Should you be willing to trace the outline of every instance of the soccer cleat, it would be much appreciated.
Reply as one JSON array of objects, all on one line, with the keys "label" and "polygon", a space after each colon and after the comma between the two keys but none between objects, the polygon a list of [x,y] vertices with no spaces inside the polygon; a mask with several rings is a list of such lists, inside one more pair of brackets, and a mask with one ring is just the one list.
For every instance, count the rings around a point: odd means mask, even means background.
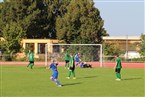
[{"label": "soccer cleat", "polygon": [[62,87],[62,85],[58,85],[58,87]]},{"label": "soccer cleat", "polygon": [[65,77],[68,79],[70,79],[70,77]]},{"label": "soccer cleat", "polygon": [[118,78],[115,80],[120,81],[122,80]]},{"label": "soccer cleat", "polygon": [[76,77],[73,77],[73,79],[76,79]]}]

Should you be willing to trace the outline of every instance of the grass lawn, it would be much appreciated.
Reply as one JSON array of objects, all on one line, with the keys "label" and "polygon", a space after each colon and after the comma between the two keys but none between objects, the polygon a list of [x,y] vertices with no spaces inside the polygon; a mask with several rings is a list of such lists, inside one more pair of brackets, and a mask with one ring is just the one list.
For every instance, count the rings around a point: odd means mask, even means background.
[{"label": "grass lawn", "polygon": [[144,89],[144,83],[145,83],[144,79],[145,69],[126,69],[128,68],[122,69],[121,75],[122,73],[122,80],[120,81],[116,81],[115,78],[114,70],[111,68],[91,68],[82,69],[78,67],[77,66],[76,73],[77,79],[66,79],[67,74],[68,70],[63,67],[58,67],[59,73],[59,79],[60,83],[64,86],[60,87],[57,87],[55,83],[50,80],[49,77],[50,77],[52,73],[51,69],[50,71],[47,70],[43,67],[36,67],[35,66],[33,70],[31,70],[23,66],[1,66],[0,71],[0,76],[1,74],[0,81],[0,97],[143,97],[145,96]]}]

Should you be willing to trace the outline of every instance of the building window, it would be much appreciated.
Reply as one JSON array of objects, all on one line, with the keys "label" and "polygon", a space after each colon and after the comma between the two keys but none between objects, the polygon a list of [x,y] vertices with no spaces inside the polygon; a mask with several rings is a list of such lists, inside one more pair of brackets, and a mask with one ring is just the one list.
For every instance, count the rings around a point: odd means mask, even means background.
[{"label": "building window", "polygon": [[38,43],[38,54],[44,54],[45,52],[45,43]]},{"label": "building window", "polygon": [[59,53],[60,51],[60,49],[59,45],[53,45],[53,53]]}]

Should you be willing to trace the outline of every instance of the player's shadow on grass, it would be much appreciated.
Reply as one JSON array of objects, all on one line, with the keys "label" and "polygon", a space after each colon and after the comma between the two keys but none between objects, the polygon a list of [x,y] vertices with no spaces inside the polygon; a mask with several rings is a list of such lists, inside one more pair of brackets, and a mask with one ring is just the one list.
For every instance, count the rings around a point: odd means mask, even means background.
[{"label": "player's shadow on grass", "polygon": [[83,82],[76,82],[78,83],[74,83],[62,84],[62,86],[67,86],[80,84]]},{"label": "player's shadow on grass", "polygon": [[86,76],[82,77],[78,78],[78,79],[87,78],[95,78],[99,76]]},{"label": "player's shadow on grass", "polygon": [[143,78],[139,77],[136,77],[138,78],[125,78],[121,80],[138,80]]},{"label": "player's shadow on grass", "polygon": [[36,67],[38,68],[34,68],[37,69],[46,69],[46,67]]}]

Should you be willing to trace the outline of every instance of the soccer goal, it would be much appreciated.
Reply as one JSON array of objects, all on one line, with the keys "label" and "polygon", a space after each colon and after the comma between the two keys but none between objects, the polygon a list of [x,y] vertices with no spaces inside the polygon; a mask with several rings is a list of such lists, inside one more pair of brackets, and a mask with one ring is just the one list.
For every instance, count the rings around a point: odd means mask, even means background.
[{"label": "soccer goal", "polygon": [[48,66],[51,59],[53,59],[57,61],[57,62],[61,62],[61,63],[65,62],[65,55],[66,51],[69,53],[73,54],[75,57],[75,54],[79,52],[80,54],[81,63],[82,62],[86,62],[90,64],[92,64],[92,66],[95,66],[102,67],[102,44],[46,44],[45,49],[45,66]]}]

